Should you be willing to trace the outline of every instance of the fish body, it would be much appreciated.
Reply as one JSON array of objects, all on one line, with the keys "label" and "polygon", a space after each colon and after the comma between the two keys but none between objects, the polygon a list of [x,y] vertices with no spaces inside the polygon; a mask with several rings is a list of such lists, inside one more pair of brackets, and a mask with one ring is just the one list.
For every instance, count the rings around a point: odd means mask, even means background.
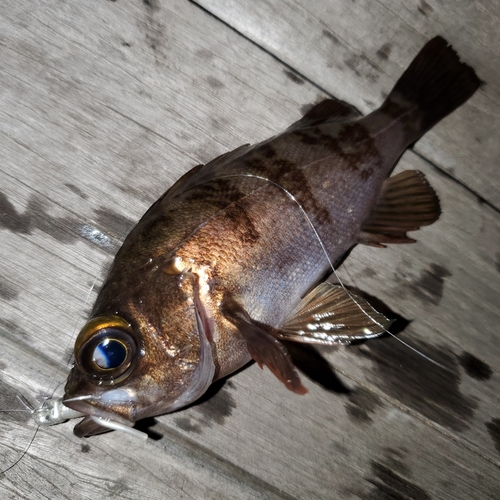
[{"label": "fish body", "polygon": [[440,36],[425,46],[379,109],[363,118],[348,104],[334,100],[324,100],[281,134],[254,146],[243,146],[187,173],[150,208],[126,239],[99,294],[90,319],[75,343],[75,365],[67,380],[64,404],[87,415],[74,431],[81,436],[105,431],[91,416],[131,425],[138,419],[173,411],[198,399],[214,381],[228,375],[251,360],[268,367],[292,392],[306,393],[281,339],[330,345],[380,335],[391,322],[342,287],[317,282],[357,242],[376,246],[413,241],[405,233],[434,222],[440,215],[438,198],[421,173],[410,171],[388,178],[403,151],[436,123],[468,99],[481,84],[472,69],[464,64]]}]

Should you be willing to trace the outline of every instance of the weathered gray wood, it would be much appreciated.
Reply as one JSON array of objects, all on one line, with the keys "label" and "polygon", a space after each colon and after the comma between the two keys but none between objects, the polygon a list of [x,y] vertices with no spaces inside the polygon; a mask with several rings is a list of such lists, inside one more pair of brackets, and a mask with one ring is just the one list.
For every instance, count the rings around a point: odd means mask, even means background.
[{"label": "weathered gray wood", "polygon": [[[254,366],[235,377],[210,400],[194,408],[160,419],[162,423],[152,429],[163,436],[162,441],[145,444],[114,434],[82,441],[71,436],[71,425],[40,430],[28,454],[18,466],[4,476],[1,483],[4,492],[14,492],[22,498],[33,498],[29,488],[36,488],[37,497],[58,498],[104,498],[118,495],[122,498],[176,498],[184,493],[196,498],[328,498],[332,491],[341,496],[367,498],[375,492],[392,491],[413,498],[472,498],[477,491],[492,498],[500,486],[496,467],[478,458],[473,454],[371,392],[346,380],[346,384],[355,391],[348,399],[311,385],[310,395],[292,398],[270,375]],[[1,436],[10,440],[2,443],[4,451],[13,438],[4,434],[12,422],[2,418]],[[30,436],[24,426],[17,431],[23,446]],[[27,355],[25,359],[42,365],[40,369],[46,371],[48,366]]]},{"label": "weathered gray wood", "polygon": [[454,114],[453,119],[443,121],[417,143],[414,149],[461,182],[500,209],[500,143],[497,132],[500,124],[500,33],[497,28],[500,18],[500,9],[497,2],[464,0],[439,2],[387,0],[364,0],[353,2],[314,0],[303,2],[288,0],[269,0],[250,3],[244,0],[195,0],[199,4],[286,63],[292,68],[335,96],[355,105],[365,113],[378,107],[397,79],[426,41],[438,34],[444,36],[467,62],[473,65],[479,76],[486,84],[469,102]]},{"label": "weathered gray wood", "polygon": [[[417,357],[391,339],[381,339],[357,347],[322,350],[352,394],[331,393],[307,380],[310,393],[302,398],[289,393],[268,373],[253,366],[235,376],[210,401],[161,419],[154,429],[165,437],[143,445],[114,433],[81,441],[71,435],[72,424],[40,431],[22,462],[0,478],[0,496],[32,498],[184,498],[378,498],[390,493],[413,498],[494,498],[500,489],[498,430],[494,431],[500,399],[498,325],[498,213],[469,194],[469,186],[488,198],[485,185],[460,186],[413,153],[407,153],[399,168],[421,168],[440,195],[444,212],[438,223],[416,234],[418,244],[380,249],[356,248],[341,271],[344,280],[379,298],[412,323],[400,336],[451,369],[452,375]],[[46,3],[38,8],[13,2],[0,15],[0,147],[3,155],[0,167],[0,401],[14,405],[16,389],[33,400],[64,382],[73,337],[91,307],[84,300],[97,275],[99,283],[120,240],[145,210],[182,172],[244,142],[256,142],[281,130],[298,117],[300,109],[323,95],[312,83],[297,84],[287,76],[288,68],[189,1]],[[477,152],[473,140],[462,138],[445,149],[441,141],[463,123],[459,110],[428,141],[434,155],[419,150],[444,168],[444,153],[460,165]],[[398,56],[381,75],[374,94],[390,86],[424,40],[403,23],[398,26],[395,43],[389,59]],[[0,415],[0,461],[11,465],[30,438],[32,428],[18,413]],[[315,32],[313,15],[306,26],[297,16],[277,55],[296,50],[296,68],[321,85],[322,64],[312,52],[308,70],[294,41]],[[469,36],[458,34],[451,40],[474,67],[496,74],[475,50],[463,52]],[[365,111],[372,105],[363,105],[365,84],[344,72],[351,100]],[[368,27],[345,20],[344,42],[358,48]],[[278,25],[299,8],[275,2],[282,16],[267,19]],[[493,158],[498,144],[492,139],[483,146],[483,158]],[[263,26],[267,5],[263,3],[252,32]],[[246,16],[255,15],[255,7],[249,3]],[[493,29],[494,17],[483,28]],[[484,113],[496,113],[493,104]]]},{"label": "weathered gray wood", "polygon": [[[0,477],[0,490],[1,498],[93,499],[97,498],[156,499],[160,498],[255,499],[289,499],[293,498],[208,450],[170,430],[165,428],[161,442],[150,441],[143,443],[128,437],[108,435],[96,442],[85,442],[75,439],[69,426],[41,429],[28,452],[17,466]],[[27,435],[25,431],[12,432],[11,422],[1,419],[0,428],[3,437],[8,433],[11,446],[14,438],[22,442]],[[2,452],[9,451],[8,444],[2,437]]]}]

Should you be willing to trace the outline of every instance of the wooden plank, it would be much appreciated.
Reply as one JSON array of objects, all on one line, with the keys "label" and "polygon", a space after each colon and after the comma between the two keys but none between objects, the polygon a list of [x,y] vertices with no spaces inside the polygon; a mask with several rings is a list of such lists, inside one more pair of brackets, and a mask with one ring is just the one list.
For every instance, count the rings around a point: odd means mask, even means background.
[{"label": "wooden plank", "polygon": [[[12,465],[21,457],[20,463],[10,470],[0,475],[0,498],[39,498],[62,499],[75,498],[88,499],[99,498],[154,499],[161,498],[288,499],[292,497],[194,442],[169,429],[163,429],[161,442],[150,440],[146,443],[114,434],[103,436],[97,442],[77,439],[72,433],[72,425],[42,428],[35,434],[36,428],[23,413],[9,413],[0,418],[0,443],[2,472],[6,465]],[[0,327],[0,345],[3,351],[30,365],[30,373],[26,379],[22,369],[16,373],[13,380],[4,373],[0,382],[0,401],[3,407],[24,408],[15,397],[16,393],[34,394],[37,387],[48,388],[43,384],[47,377],[65,377],[68,372],[67,366],[55,371],[55,363],[47,363],[47,359],[34,352],[21,352],[15,341],[6,341],[10,333]],[[23,456],[23,451],[29,446],[29,453]],[[4,364],[12,364],[9,358]]]},{"label": "wooden plank", "polygon": [[[344,379],[345,384],[353,393],[340,395],[309,384],[311,391],[306,397],[292,396],[267,373],[253,366],[233,378],[208,401],[179,413],[161,418],[150,430],[163,438],[145,444],[113,434],[81,441],[71,435],[71,424],[39,431],[29,453],[18,466],[4,475],[0,484],[1,492],[20,498],[33,498],[30,489],[36,488],[36,497],[59,498],[106,498],[118,495],[122,498],[176,498],[183,495],[200,498],[327,498],[333,493],[342,497],[370,498],[378,494],[407,495],[402,498],[470,498],[476,495],[493,498],[500,485],[496,467],[363,387]],[[31,436],[32,426],[12,430],[11,421],[2,419],[1,436],[4,453],[17,443],[19,449],[12,451],[12,458],[21,451]],[[32,360],[47,372],[47,364],[40,363],[36,358]],[[12,388],[3,383],[2,393]],[[14,349],[11,344],[1,348]]]},{"label": "wooden plank", "polygon": [[[269,0],[249,3],[244,0],[195,0],[202,6],[287,64],[300,75],[307,78],[337,97],[353,104],[366,113],[379,106],[398,78],[427,40],[438,34],[444,36],[455,48],[463,59],[475,68],[479,76],[486,84],[469,102],[423,137],[415,146],[415,151],[424,156],[496,207],[500,209],[500,176],[498,165],[500,158],[500,143],[497,130],[500,123],[500,34],[497,28],[500,18],[500,10],[496,2],[482,0],[471,2],[467,0],[438,2],[433,1],[365,0],[353,2],[313,0],[306,3],[289,0]],[[291,76],[299,83],[303,80],[291,72]]]},{"label": "wooden plank", "polygon": [[[290,398],[281,387],[264,372],[254,366],[232,379],[233,385],[223,389],[210,401],[174,417],[174,422],[189,435],[210,442],[212,449],[298,498],[377,498],[377,493],[382,499],[384,491],[389,498],[448,498],[493,497],[499,486],[497,469],[468,451],[437,431],[433,432],[425,424],[394,407],[370,391],[343,379],[346,386],[353,391],[349,396],[329,393],[309,383],[310,394],[302,398]],[[212,439],[213,432],[219,432],[232,442],[243,444],[230,448],[221,440]],[[475,471],[471,473],[466,471],[471,465],[470,460]],[[485,483],[478,482],[477,477],[484,477]],[[258,389],[265,386],[266,393]],[[162,422],[169,417],[161,417]]]},{"label": "wooden plank", "polygon": [[[191,3],[179,1],[164,3],[150,1],[138,4],[116,2],[65,4],[50,1],[37,9],[13,2],[0,18],[2,47],[0,145],[4,160],[0,168],[1,213],[0,224],[0,341],[3,402],[14,403],[16,389],[33,400],[64,382],[73,334],[90,309],[84,298],[97,275],[98,281],[120,239],[153,201],[184,171],[246,141],[256,142],[283,129],[299,116],[298,109],[322,96],[313,84],[296,85],[287,75],[287,68]],[[161,419],[153,429],[164,436],[159,441],[142,445],[114,433],[81,442],[71,435],[72,423],[39,433],[26,457],[0,480],[1,496],[64,498],[70,497],[179,498],[326,498],[332,496],[371,498],[390,492],[417,498],[437,497],[448,498],[493,497],[499,486],[494,420],[498,406],[498,353],[492,325],[497,324],[494,273],[498,220],[496,213],[410,153],[403,168],[423,168],[442,197],[444,214],[439,224],[420,233],[418,246],[383,250],[357,249],[347,262],[349,275],[360,288],[378,295],[395,310],[413,322],[409,337],[423,350],[451,367],[454,377],[431,369],[387,338],[352,349],[339,349],[323,354],[338,370],[352,394],[330,393],[309,382],[310,394],[302,398],[290,394],[268,374],[254,367],[238,374],[208,402]],[[0,421],[20,439],[1,433],[1,451],[14,447],[4,463],[12,463],[32,435],[21,414],[6,414]],[[477,376],[463,350],[496,370],[485,382],[466,375],[458,360]],[[386,364],[397,355],[403,356],[401,372]],[[419,385],[429,383],[422,372],[438,381],[417,395]],[[452,388],[454,394],[441,406],[439,398]],[[471,219],[462,224],[464,205],[469,209]],[[433,264],[453,274],[444,276]],[[476,397],[471,417],[466,411]]]}]

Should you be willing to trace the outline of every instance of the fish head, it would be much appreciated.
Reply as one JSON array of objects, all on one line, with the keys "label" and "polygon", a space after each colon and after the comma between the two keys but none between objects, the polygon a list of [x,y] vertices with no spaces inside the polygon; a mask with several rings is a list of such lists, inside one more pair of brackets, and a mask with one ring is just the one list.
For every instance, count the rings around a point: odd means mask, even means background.
[{"label": "fish head", "polygon": [[149,293],[138,292],[119,296],[119,303],[105,300],[111,286],[103,290],[104,297],[98,298],[94,311],[101,310],[87,322],[76,339],[74,351],[74,365],[67,380],[63,404],[87,415],[75,428],[74,432],[79,436],[87,436],[107,431],[91,417],[97,417],[131,427],[137,420],[170,412],[187,405],[200,397],[212,383],[215,370],[203,309],[196,297],[196,278],[191,274],[173,275],[163,274],[157,279],[149,282]]}]

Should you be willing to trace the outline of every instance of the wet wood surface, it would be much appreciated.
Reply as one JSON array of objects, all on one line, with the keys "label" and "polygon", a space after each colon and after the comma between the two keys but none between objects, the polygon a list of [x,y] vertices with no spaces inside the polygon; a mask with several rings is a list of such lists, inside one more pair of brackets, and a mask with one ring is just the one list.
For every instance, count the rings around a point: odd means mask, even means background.
[{"label": "wet wood surface", "polygon": [[374,305],[396,319],[397,336],[448,369],[441,368],[389,337],[359,345],[296,353],[309,393],[301,397],[288,392],[269,372],[253,365],[214,387],[199,405],[142,424],[152,437],[145,443],[114,433],[82,440],[72,435],[73,422],[37,431],[26,412],[0,413],[0,471],[19,463],[0,475],[0,498],[200,498],[373,498],[499,498],[500,492],[500,345],[498,341],[500,274],[500,138],[499,9],[493,1],[421,2],[259,1],[98,1],[25,3],[8,0],[0,13],[0,370],[0,409],[23,409],[18,393],[34,404],[53,391],[61,395],[73,343],[120,242],[148,207],[184,172],[242,144],[258,142],[286,128],[312,104],[330,95],[346,100],[365,113],[376,108],[425,41],[437,34],[445,36],[486,83],[469,102],[442,122],[403,156],[396,170],[421,169],[440,196],[443,214],[437,223],[414,234],[417,244],[378,249],[356,247],[339,271],[346,283],[370,296]]}]

